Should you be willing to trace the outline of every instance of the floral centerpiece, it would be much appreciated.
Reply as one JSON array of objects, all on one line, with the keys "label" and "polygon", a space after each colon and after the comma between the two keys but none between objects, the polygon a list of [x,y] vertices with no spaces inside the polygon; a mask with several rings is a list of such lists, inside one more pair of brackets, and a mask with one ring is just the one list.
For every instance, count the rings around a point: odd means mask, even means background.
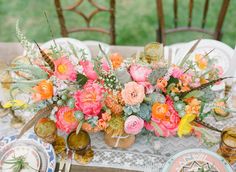
[{"label": "floral centerpiece", "polygon": [[[190,51],[182,59],[179,64],[171,64],[170,59],[166,59],[163,54],[163,45],[156,43],[151,43],[145,46],[143,53],[136,54],[132,57],[123,57],[118,53],[106,54],[100,45],[99,47],[102,55],[87,61],[85,52],[79,58],[74,51],[72,55],[56,44],[49,49],[43,49],[36,43],[34,44],[27,41],[21,31],[17,28],[18,37],[26,51],[25,60],[20,60],[16,63],[8,70],[18,76],[12,78],[11,87],[11,93],[16,90],[25,91],[31,95],[31,101],[25,103],[35,111],[39,111],[22,130],[21,135],[41,118],[46,116],[45,112],[41,113],[45,108],[49,108],[51,118],[55,121],[57,129],[69,134],[74,131],[78,133],[81,129],[88,132],[93,132],[104,131],[105,135],[105,140],[110,146],[126,148],[130,146],[134,143],[135,135],[142,133],[152,133],[158,137],[162,137],[177,136],[181,137],[194,133],[203,138],[206,133],[201,122],[205,117],[212,114],[216,110],[227,111],[224,100],[218,100],[211,87],[223,80],[222,75],[222,68],[215,65],[213,59],[209,59],[209,54],[196,54],[193,60],[189,58],[192,51],[196,47],[200,40],[198,40]],[[70,56],[74,55],[78,59],[77,63],[72,62]]]}]

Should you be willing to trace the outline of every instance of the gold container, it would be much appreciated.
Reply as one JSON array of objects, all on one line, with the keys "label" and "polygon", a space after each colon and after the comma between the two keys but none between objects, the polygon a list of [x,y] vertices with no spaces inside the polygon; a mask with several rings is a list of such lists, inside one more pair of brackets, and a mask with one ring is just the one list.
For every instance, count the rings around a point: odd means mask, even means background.
[{"label": "gold container", "polygon": [[79,130],[81,131],[77,134],[76,135],[76,131],[72,131],[69,135],[67,139],[67,144],[69,149],[75,151],[76,154],[83,155],[86,153],[87,149],[89,149],[91,146],[91,142],[89,134],[85,131],[83,130]]},{"label": "gold container", "polygon": [[236,127],[231,127],[223,130],[221,134],[221,141],[220,146],[217,152],[219,154],[225,158],[230,164],[234,164],[236,161]]},{"label": "gold container", "polygon": [[48,143],[52,143],[56,140],[57,134],[57,130],[56,125],[54,121],[48,118],[41,118],[36,124],[34,128],[34,130],[37,136],[43,140],[43,141]]}]

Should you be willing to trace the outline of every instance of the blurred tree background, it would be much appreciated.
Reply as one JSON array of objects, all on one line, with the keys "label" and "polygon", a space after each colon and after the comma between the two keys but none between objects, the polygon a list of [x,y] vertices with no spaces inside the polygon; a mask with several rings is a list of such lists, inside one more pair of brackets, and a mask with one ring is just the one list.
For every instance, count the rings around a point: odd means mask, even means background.
[{"label": "blurred tree background", "polygon": [[[15,34],[15,24],[18,18],[19,19],[21,28],[28,38],[30,40],[35,40],[38,42],[44,42],[51,39],[49,28],[43,13],[46,11],[52,28],[54,33],[55,37],[60,37],[60,31],[59,24],[53,0],[0,0],[0,42],[10,42],[17,41]],[[116,24],[117,44],[122,45],[142,45],[156,40],[157,17],[155,0],[116,0]],[[234,18],[236,15],[236,0],[231,0],[223,27],[223,37],[222,41],[234,48],[236,41],[236,21]],[[210,0],[206,29],[207,28],[214,30],[215,24],[221,4],[222,0]],[[169,44],[192,40],[200,37],[207,38],[206,36],[198,33],[178,33],[167,36],[167,43]],[[97,40],[106,42],[110,42],[108,36],[101,34],[85,32],[72,34],[69,36],[82,40]],[[200,26],[203,12],[204,0],[194,0],[193,22],[193,26]],[[164,0],[164,8],[166,24],[167,27],[173,27],[173,0]],[[188,4],[189,0],[181,0],[178,11],[179,15],[180,25],[187,26],[188,10]],[[71,12],[66,12],[65,15],[68,26],[83,26],[86,24],[81,17]],[[109,21],[108,14],[104,13],[98,13],[92,22],[92,25],[97,26],[109,27]],[[82,6],[78,8],[81,9],[87,14],[93,10],[92,6],[84,2]],[[77,0],[61,0],[63,5],[70,5],[72,4]],[[108,0],[95,0],[103,5],[108,5]]]}]

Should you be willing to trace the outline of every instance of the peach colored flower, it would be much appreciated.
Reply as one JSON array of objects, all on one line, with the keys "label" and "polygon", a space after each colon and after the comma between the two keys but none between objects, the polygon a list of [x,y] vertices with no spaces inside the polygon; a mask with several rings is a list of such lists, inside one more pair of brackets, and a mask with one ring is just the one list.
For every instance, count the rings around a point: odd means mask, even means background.
[{"label": "peach colored flower", "polygon": [[94,133],[100,131],[100,128],[98,126],[92,127],[91,124],[87,123],[88,122],[84,122],[82,125],[82,129],[90,133]]},{"label": "peach colored flower", "polygon": [[62,80],[66,80],[75,81],[77,76],[75,75],[77,74],[75,69],[74,68],[73,64],[71,63],[69,59],[64,56],[65,57],[60,57],[60,58],[54,61],[55,68],[54,75],[58,78]]},{"label": "peach colored flower", "polygon": [[157,81],[157,87],[163,91],[164,92],[166,92],[166,88],[168,83],[167,84],[167,80],[163,78],[159,78]]},{"label": "peach colored flower", "polygon": [[123,58],[120,54],[116,53],[114,53],[109,56],[111,57],[109,57],[112,63],[112,65],[114,69],[118,69],[121,65],[123,62]]},{"label": "peach colored flower", "polygon": [[195,98],[187,98],[189,99],[185,99],[185,102],[189,103],[188,104],[187,106],[186,104],[185,110],[186,114],[193,114],[197,115],[199,114],[201,102]]},{"label": "peach colored flower", "polygon": [[195,56],[195,60],[197,65],[199,68],[199,69],[203,70],[207,68],[208,62],[206,58],[202,55],[200,54],[196,54]]},{"label": "peach colored flower", "polygon": [[129,82],[125,84],[125,88],[121,91],[122,97],[124,101],[127,105],[134,105],[138,104],[142,102],[145,96],[145,91],[143,86],[138,84],[135,82]]},{"label": "peach colored flower", "polygon": [[133,80],[137,82],[143,82],[147,81],[147,79],[149,75],[152,71],[152,70],[146,67],[139,65],[133,64],[135,65],[131,65],[130,69],[130,73]]},{"label": "peach colored flower", "polygon": [[49,99],[53,96],[53,85],[51,81],[47,80],[43,80],[36,85],[38,86],[33,87],[34,92],[35,91],[32,96],[32,98],[36,101],[44,100]]},{"label": "peach colored flower", "polygon": [[56,113],[56,122],[57,128],[62,129],[60,130],[67,132],[65,133],[69,133],[74,130],[75,130],[78,124],[78,122],[74,115],[74,110],[69,108],[70,107],[64,106],[66,107],[60,107],[58,111]]},{"label": "peach colored flower", "polygon": [[143,119],[140,118],[134,115],[130,115],[132,116],[129,116],[126,120],[124,124],[124,129],[127,134],[131,134],[135,135],[141,132],[142,128],[144,127],[144,123]]},{"label": "peach colored flower", "polygon": [[94,82],[90,81],[88,81],[84,86],[82,90],[78,90],[75,94],[74,96],[76,101],[75,104],[76,108],[81,111],[86,115],[90,116],[94,116],[98,115],[102,108],[103,100],[102,102],[103,96],[103,90],[101,86]]}]

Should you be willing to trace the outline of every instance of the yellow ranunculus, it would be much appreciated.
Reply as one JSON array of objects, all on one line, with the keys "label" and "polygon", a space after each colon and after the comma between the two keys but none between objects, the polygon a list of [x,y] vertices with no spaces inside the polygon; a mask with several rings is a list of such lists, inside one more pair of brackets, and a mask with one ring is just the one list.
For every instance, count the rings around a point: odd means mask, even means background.
[{"label": "yellow ranunculus", "polygon": [[178,136],[181,137],[184,135],[185,135],[189,134],[192,130],[192,125],[189,123],[192,122],[196,117],[196,115],[192,114],[187,114],[183,116],[181,120],[178,128]]},{"label": "yellow ranunculus", "polygon": [[22,100],[11,100],[9,101],[3,105],[3,108],[26,108],[27,107],[27,103],[26,105]]}]

